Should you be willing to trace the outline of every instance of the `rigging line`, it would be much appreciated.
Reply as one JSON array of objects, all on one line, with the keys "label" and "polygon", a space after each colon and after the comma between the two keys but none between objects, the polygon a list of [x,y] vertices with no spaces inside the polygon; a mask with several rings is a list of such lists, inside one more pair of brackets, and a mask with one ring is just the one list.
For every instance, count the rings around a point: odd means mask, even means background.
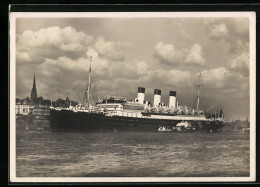
[{"label": "rigging line", "polygon": [[196,109],[197,99],[197,91],[196,87],[193,87],[194,97],[193,96],[194,100],[194,104],[193,105],[194,109]]},{"label": "rigging line", "polygon": [[76,90],[73,88],[80,100],[81,102],[82,100]]},{"label": "rigging line", "polygon": [[77,98],[79,97],[75,96],[75,92],[72,92],[70,98],[71,96],[70,100],[72,100],[72,101],[76,99],[79,99]]},{"label": "rigging line", "polygon": [[[85,78],[85,74],[83,74],[81,78],[81,79],[78,80],[84,80]],[[79,81],[73,88],[77,87],[81,82]],[[89,72],[84,72],[87,73]],[[85,82],[84,83],[85,85]]]},{"label": "rigging line", "polygon": [[205,109],[203,102],[202,101],[204,100],[200,99],[201,105],[203,110],[204,107]]},{"label": "rigging line", "polygon": [[90,95],[90,96],[92,100],[94,105],[95,105],[95,103],[96,97],[95,99],[96,96],[94,88],[96,88],[94,86],[94,82],[91,83],[91,87],[90,90],[91,88]]},{"label": "rigging line", "polygon": [[[95,91],[94,82],[92,82],[91,87],[91,97],[94,102],[95,102],[95,95],[96,95]],[[93,81],[93,78],[92,79]]]},{"label": "rigging line", "polygon": [[[98,96],[98,94],[95,94],[96,96],[94,99],[94,95],[93,93],[93,98],[95,102],[97,102],[104,96],[99,97],[101,96]],[[96,87],[93,87],[93,91],[91,91],[95,93],[96,92],[96,88],[95,90]],[[106,94],[109,92],[110,92],[109,90]]]},{"label": "rigging line", "polygon": [[105,95],[107,98],[108,93],[112,91],[110,90],[108,90],[105,94],[98,98],[98,100],[104,97]]},{"label": "rigging line", "polygon": [[[66,89],[65,92],[63,88],[62,91],[60,88],[59,91],[59,95],[60,95],[66,98],[68,96],[69,98],[69,94],[67,93],[69,93],[71,89],[67,88],[69,89]],[[62,93],[66,92],[66,95]]]},{"label": "rigging line", "polygon": [[196,95],[194,98],[194,102],[193,106],[194,110],[196,107],[197,99]]}]

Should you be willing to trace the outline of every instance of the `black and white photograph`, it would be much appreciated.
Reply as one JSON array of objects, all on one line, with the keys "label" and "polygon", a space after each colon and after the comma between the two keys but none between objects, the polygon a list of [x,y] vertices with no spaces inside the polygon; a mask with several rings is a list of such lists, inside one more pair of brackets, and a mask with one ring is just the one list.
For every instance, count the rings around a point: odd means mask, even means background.
[{"label": "black and white photograph", "polygon": [[255,181],[255,136],[256,70],[255,47],[256,17],[254,12],[87,12],[83,13],[35,12],[10,12],[10,182],[202,182]]}]

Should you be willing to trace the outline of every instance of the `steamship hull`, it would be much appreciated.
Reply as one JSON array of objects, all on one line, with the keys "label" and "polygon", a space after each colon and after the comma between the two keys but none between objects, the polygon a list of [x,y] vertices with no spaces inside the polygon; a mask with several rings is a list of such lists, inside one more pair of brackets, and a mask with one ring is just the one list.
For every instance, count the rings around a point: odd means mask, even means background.
[{"label": "steamship hull", "polygon": [[195,131],[202,132],[220,132],[224,124],[218,121],[198,120],[188,120],[188,118],[182,119],[181,116],[178,120],[176,119],[159,119],[148,117],[138,117],[116,116],[108,116],[102,113],[76,112],[71,111],[73,110],[58,110],[52,109],[50,112],[50,126],[52,131],[61,132],[158,132],[158,128],[161,126],[164,126],[170,129],[176,128],[176,125],[183,120],[187,120],[191,123],[192,127],[196,129]]}]

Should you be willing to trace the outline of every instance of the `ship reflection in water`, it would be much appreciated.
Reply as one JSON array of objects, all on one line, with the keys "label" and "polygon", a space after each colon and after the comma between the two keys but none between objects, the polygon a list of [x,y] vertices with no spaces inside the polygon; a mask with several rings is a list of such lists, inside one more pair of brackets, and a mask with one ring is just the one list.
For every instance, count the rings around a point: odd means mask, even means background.
[{"label": "ship reflection in water", "polygon": [[16,153],[16,165],[17,177],[233,177],[249,177],[249,157],[250,153],[249,138],[249,132],[201,133],[59,133],[27,131],[27,132],[17,132]]}]

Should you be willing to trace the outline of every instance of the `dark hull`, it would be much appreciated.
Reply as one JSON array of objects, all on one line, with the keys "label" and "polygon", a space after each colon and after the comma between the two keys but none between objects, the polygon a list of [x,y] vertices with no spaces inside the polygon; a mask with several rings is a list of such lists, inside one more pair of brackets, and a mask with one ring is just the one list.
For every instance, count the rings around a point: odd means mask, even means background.
[{"label": "dark hull", "polygon": [[[181,120],[156,119],[146,118],[116,116],[109,117],[101,113],[74,112],[69,110],[53,110],[53,108],[50,112],[50,126],[52,131],[75,132],[73,131],[86,132],[158,132],[158,128],[162,125],[171,129],[176,126],[177,123],[181,122]],[[194,121],[190,121],[191,125],[196,128],[196,131],[209,132],[219,132],[224,125],[219,122]]]}]

